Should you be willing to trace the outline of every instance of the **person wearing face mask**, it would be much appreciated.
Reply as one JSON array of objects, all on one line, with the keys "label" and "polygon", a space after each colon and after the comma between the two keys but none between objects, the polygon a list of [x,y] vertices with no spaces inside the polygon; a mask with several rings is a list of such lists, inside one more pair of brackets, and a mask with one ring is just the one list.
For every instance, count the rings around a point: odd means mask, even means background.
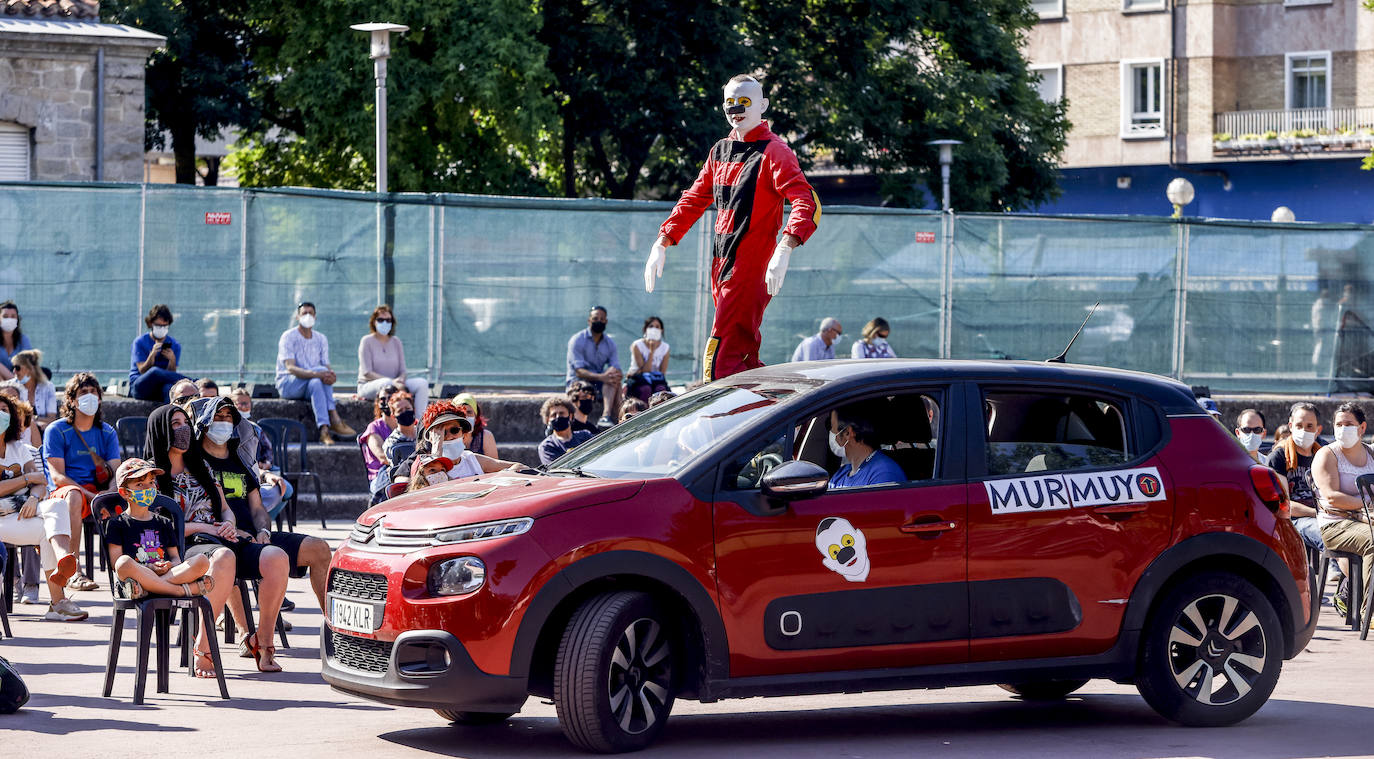
[{"label": "person wearing face mask", "polygon": [[593,434],[584,430],[576,430],[572,428],[573,415],[577,412],[575,407],[566,397],[554,396],[545,400],[540,409],[540,416],[548,430],[548,435],[539,445],[539,455],[540,463],[546,466],[565,453],[590,439]]},{"label": "person wearing face mask", "polygon": [[[645,291],[653,292],[656,279],[662,275],[668,247],[677,245],[703,212],[714,203],[717,213],[714,234],[711,290],[716,312],[705,350],[704,381],[710,381],[763,365],[759,358],[761,335],[759,329],[765,308],[782,286],[792,250],[804,244],[814,232],[821,213],[819,199],[801,171],[793,150],[772,132],[762,118],[769,104],[758,79],[743,74],[732,77],[723,88],[723,110],[731,132],[713,147],[695,183],[685,191],[664,224],[645,264]],[[783,201],[790,202],[791,210],[783,226]]]},{"label": "person wearing face mask", "polygon": [[131,348],[131,368],[129,373],[130,391],[134,398],[165,403],[170,402],[170,388],[186,377],[177,371],[182,349],[180,343],[168,333],[174,317],[166,304],[157,304],[150,309],[144,320],[148,330],[133,341]]},{"label": "person wearing face mask", "polygon": [[328,340],[324,334],[315,330],[317,310],[312,302],[301,302],[294,313],[298,325],[285,331],[279,339],[276,374],[276,386],[282,398],[296,400],[309,400],[318,429],[320,442],[331,446],[334,442],[333,433],[352,439],[357,433],[341,419],[336,408],[333,391],[337,376],[330,367]]},{"label": "person wearing face mask", "polygon": [[1317,407],[1305,401],[1291,405],[1288,426],[1290,433],[1285,440],[1277,441],[1264,463],[1286,478],[1290,498],[1289,511],[1294,527],[1309,547],[1320,550],[1323,544],[1317,521],[1317,498],[1312,477],[1312,464],[1317,450],[1328,443],[1319,437],[1322,431]]},{"label": "person wearing face mask", "polygon": [[358,439],[369,482],[375,478],[378,472],[392,464],[385,452],[384,443],[398,425],[397,414],[408,412],[408,418],[413,425],[414,415],[410,393],[393,386],[385,387],[379,392],[374,403],[374,419],[364,430]]},{"label": "person wearing face mask", "polygon": [[630,374],[627,380],[627,395],[646,403],[654,393],[667,390],[666,373],[669,361],[670,347],[664,339],[664,324],[659,316],[650,316],[645,320],[641,338],[631,344],[632,362]]},{"label": "person wearing face mask", "polygon": [[425,454],[416,457],[412,466],[409,483],[406,488],[406,492],[413,492],[430,486],[443,484],[449,481],[449,473],[453,467],[453,462],[445,457]]},{"label": "person wearing face mask", "polygon": [[496,459],[466,450],[463,436],[473,428],[471,422],[450,401],[439,401],[430,404],[422,420],[414,454],[408,459],[393,466],[389,474],[392,482],[408,481],[415,457],[428,454],[445,457],[454,463],[449,473],[451,480],[506,469],[520,469],[522,464]]},{"label": "person wearing face mask", "polygon": [[590,383],[582,382],[576,382],[567,389],[567,397],[574,407],[574,413],[571,424],[573,431],[585,431],[593,435],[597,434],[601,428],[589,417],[594,410],[595,398],[595,389]]},{"label": "person wearing face mask", "polygon": [[29,349],[13,355],[14,378],[4,384],[19,389],[20,398],[33,406],[36,415],[35,422],[40,432],[57,419],[57,395],[55,387],[42,368],[42,352],[36,349]]},{"label": "person wearing face mask", "polygon": [[0,380],[8,380],[14,378],[12,359],[19,352],[33,349],[30,340],[21,330],[19,313],[16,304],[12,301],[7,300],[0,304]]},{"label": "person wearing face mask", "polygon": [[897,358],[888,341],[890,327],[887,321],[880,317],[876,317],[865,325],[861,332],[862,338],[854,342],[851,348],[851,358]]},{"label": "person wearing face mask", "polygon": [[604,306],[593,306],[588,315],[587,328],[572,336],[568,341],[566,357],[567,367],[565,378],[567,388],[580,381],[591,384],[597,397],[605,400],[604,413],[600,423],[604,427],[612,426],[608,414],[619,405],[623,390],[622,386],[623,374],[620,367],[616,343],[606,332],[608,321],[608,312]]},{"label": "person wearing face mask", "polygon": [[249,421],[252,426],[258,442],[256,456],[256,472],[261,486],[260,495],[263,506],[271,519],[275,520],[294,493],[294,488],[288,480],[280,476],[280,470],[273,467],[273,453],[271,440],[259,425],[252,421],[252,403],[251,394],[241,386],[230,390],[229,397],[242,418]]},{"label": "person wearing face mask", "polygon": [[[61,418],[49,425],[44,435],[43,451],[54,488],[53,497],[65,500],[69,509],[72,545],[81,545],[82,519],[90,513],[89,504],[94,495],[115,490],[114,473],[120,462],[121,451],[114,428],[102,421],[100,408],[103,395],[99,380],[90,372],[81,372],[72,377],[65,387]],[[94,590],[98,585],[79,571],[69,580],[68,587],[77,590]]]},{"label": "person wearing face mask", "polygon": [[818,334],[804,338],[795,349],[791,359],[793,362],[827,360],[835,359],[834,344],[842,334],[843,330],[839,321],[832,317],[827,317],[821,321]]},{"label": "person wearing face mask", "polygon": [[381,390],[387,387],[410,391],[416,413],[422,414],[429,401],[429,384],[423,377],[408,377],[402,342],[397,335],[395,318],[390,306],[384,304],[374,309],[369,320],[369,333],[361,338],[358,349],[359,368],[357,381],[358,395],[369,400],[376,398]]},{"label": "person wearing face mask", "polygon": [[872,423],[859,407],[851,406],[831,411],[830,419],[829,445],[831,452],[840,459],[839,467],[830,480],[829,489],[854,488],[905,482],[906,475],[897,463],[876,447],[874,429]]},{"label": "person wearing face mask", "polygon": [[480,414],[476,397],[471,393],[464,392],[453,397],[452,403],[466,416],[473,425],[473,429],[465,439],[466,448],[475,453],[485,455],[492,458],[500,458],[496,440],[493,433],[488,426],[488,420]]},{"label": "person wearing face mask", "polygon": [[[1374,570],[1374,538],[1356,483],[1359,475],[1374,474],[1374,450],[1362,442],[1367,431],[1365,411],[1357,403],[1347,402],[1337,407],[1333,419],[1336,440],[1318,450],[1313,460],[1312,473],[1318,496],[1317,521],[1324,544],[1329,550],[1358,554],[1363,557],[1364,588],[1370,589],[1371,574]],[[1349,598],[1349,582],[1340,585],[1332,604],[1344,612],[1342,598]]]},{"label": "person wearing face mask", "polygon": [[1261,413],[1257,409],[1250,408],[1242,410],[1238,415],[1235,432],[1237,438],[1245,448],[1249,456],[1258,463],[1264,463],[1260,449],[1266,433],[1266,423]]}]

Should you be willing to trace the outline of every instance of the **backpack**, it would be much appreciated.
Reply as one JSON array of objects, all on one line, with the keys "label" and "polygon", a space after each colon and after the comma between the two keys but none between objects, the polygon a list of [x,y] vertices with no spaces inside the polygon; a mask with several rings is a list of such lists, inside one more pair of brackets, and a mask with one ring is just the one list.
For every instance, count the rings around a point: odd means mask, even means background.
[{"label": "backpack", "polygon": [[17,711],[27,703],[30,697],[30,692],[14,667],[4,658],[0,656],[0,714],[11,714]]}]

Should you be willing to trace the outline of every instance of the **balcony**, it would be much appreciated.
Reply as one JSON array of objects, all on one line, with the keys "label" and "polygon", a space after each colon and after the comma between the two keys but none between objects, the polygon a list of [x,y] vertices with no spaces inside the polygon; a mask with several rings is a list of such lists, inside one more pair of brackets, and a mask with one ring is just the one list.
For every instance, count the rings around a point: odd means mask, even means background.
[{"label": "balcony", "polygon": [[1307,154],[1316,153],[1368,153],[1374,146],[1374,107],[1344,107],[1245,111],[1218,113],[1215,118],[1214,152],[1219,155]]}]

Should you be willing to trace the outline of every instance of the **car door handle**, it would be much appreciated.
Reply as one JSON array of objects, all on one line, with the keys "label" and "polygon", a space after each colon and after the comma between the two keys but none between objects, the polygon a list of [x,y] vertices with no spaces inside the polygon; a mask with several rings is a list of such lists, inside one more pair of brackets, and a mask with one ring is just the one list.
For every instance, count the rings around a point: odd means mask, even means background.
[{"label": "car door handle", "polygon": [[910,534],[924,534],[939,533],[957,528],[957,523],[953,521],[932,521],[914,522],[914,521],[902,525],[900,529],[902,532]]},{"label": "car door handle", "polygon": [[1131,503],[1099,506],[1093,508],[1094,513],[1110,516],[1130,516],[1147,510],[1150,506],[1150,502],[1141,502],[1139,503]]}]

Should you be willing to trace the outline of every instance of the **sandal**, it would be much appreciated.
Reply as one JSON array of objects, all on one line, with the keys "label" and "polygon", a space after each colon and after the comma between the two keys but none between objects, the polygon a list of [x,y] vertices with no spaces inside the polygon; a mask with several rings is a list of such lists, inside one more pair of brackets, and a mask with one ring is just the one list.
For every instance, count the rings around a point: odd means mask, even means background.
[{"label": "sandal", "polygon": [[[194,676],[201,679],[210,679],[217,678],[218,675],[213,666],[213,659],[208,651],[203,651],[196,647],[194,653],[196,660],[193,666]],[[202,660],[208,663],[206,667],[201,665]]]},{"label": "sandal", "polygon": [[275,661],[275,646],[260,646],[256,651],[255,658],[258,670],[265,673],[274,673],[283,671],[282,667]]},{"label": "sandal", "polygon": [[119,581],[119,586],[125,599],[132,600],[138,600],[148,595],[147,590],[140,585],[134,578],[125,578]]},{"label": "sandal", "polygon": [[214,588],[213,578],[207,575],[200,578],[190,583],[181,585],[184,595],[188,597],[201,596],[207,595]]},{"label": "sandal", "polygon": [[257,641],[257,635],[254,633],[249,635],[245,635],[239,642],[239,656],[242,658],[251,658],[256,660],[259,654],[260,648]]}]

